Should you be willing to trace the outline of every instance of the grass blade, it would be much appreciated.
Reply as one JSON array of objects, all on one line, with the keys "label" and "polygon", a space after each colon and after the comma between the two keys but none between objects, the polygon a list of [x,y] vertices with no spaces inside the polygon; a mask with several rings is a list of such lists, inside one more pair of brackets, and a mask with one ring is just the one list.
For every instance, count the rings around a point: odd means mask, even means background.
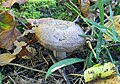
[{"label": "grass blade", "polygon": [[104,9],[103,4],[103,0],[98,0],[98,6],[100,13],[100,19],[101,25],[104,25]]},{"label": "grass blade", "polygon": [[[99,56],[101,51],[101,47],[103,39],[102,37],[103,33],[103,32],[100,31],[99,34],[97,41],[98,39],[97,43],[96,48],[96,55],[97,59],[96,59],[98,63]],[[103,27],[104,25],[104,11],[103,4],[103,0],[98,0],[98,6],[100,13],[100,22]]]},{"label": "grass blade", "polygon": [[66,59],[58,62],[52,65],[48,70],[46,74],[45,80],[46,78],[47,80],[47,78],[52,72],[56,71],[56,70],[69,65],[79,62],[86,61],[84,59],[76,58],[68,58],[70,59]]},{"label": "grass blade", "polygon": [[115,31],[114,26],[113,17],[112,19],[113,15],[113,14],[111,6],[109,4],[110,14],[110,20],[112,24],[112,29],[113,39],[116,43],[117,39],[116,35],[117,37],[117,35]]}]

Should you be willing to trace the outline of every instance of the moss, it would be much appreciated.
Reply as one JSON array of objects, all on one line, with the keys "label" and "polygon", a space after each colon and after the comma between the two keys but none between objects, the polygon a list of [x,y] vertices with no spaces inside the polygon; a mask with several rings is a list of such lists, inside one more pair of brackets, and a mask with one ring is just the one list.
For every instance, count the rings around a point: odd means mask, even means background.
[{"label": "moss", "polygon": [[72,11],[63,4],[64,3],[58,4],[56,2],[56,6],[51,6],[53,5],[49,6],[45,6],[44,3],[38,2],[27,2],[27,3],[21,6],[22,12],[23,10],[25,11],[21,13],[21,17],[25,16],[27,18],[31,18],[36,19],[41,18],[45,18],[49,17],[59,19],[73,21],[77,16],[77,14]]}]

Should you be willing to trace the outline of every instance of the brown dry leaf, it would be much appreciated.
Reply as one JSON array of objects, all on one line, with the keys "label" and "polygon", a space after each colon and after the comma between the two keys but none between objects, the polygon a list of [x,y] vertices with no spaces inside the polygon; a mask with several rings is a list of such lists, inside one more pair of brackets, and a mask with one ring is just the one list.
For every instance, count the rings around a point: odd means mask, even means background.
[{"label": "brown dry leaf", "polygon": [[0,11],[0,32],[3,32],[1,31],[6,30],[12,28],[15,24],[16,26],[16,22],[13,20],[13,16],[8,12],[10,11]]},{"label": "brown dry leaf", "polygon": [[16,56],[12,54],[8,53],[3,53],[5,54],[0,54],[0,66],[3,66],[9,63],[14,59],[16,58]]},{"label": "brown dry leaf", "polygon": [[[32,54],[32,51],[29,50],[32,48],[28,46],[22,46],[22,50],[17,54],[19,58],[26,58],[24,59],[28,58],[29,59]],[[30,49],[28,49],[29,47]]]},{"label": "brown dry leaf", "polygon": [[23,41],[19,42],[16,40],[14,43],[15,47],[16,45],[16,50],[15,48],[13,54],[16,55],[19,53],[20,53],[20,52],[22,49],[22,47],[27,45],[28,44]]},{"label": "brown dry leaf", "polygon": [[94,81],[87,83],[90,84],[120,84],[120,76],[110,76],[112,77],[103,78],[105,79],[95,80]]},{"label": "brown dry leaf", "polygon": [[16,2],[20,4],[23,4],[29,0],[7,0],[7,1],[2,3],[2,6],[5,7],[9,7],[9,8]]},{"label": "brown dry leaf", "polygon": [[14,44],[16,47],[16,48],[13,53],[14,55],[18,55],[19,58],[28,59],[29,59],[31,55],[35,55],[35,49],[31,47],[30,48],[28,44],[27,46],[27,43],[23,41],[19,42],[16,40],[14,43]]},{"label": "brown dry leaf", "polygon": [[12,22],[13,22],[13,16],[8,12],[10,11],[0,11],[0,22],[4,23],[9,24]]},{"label": "brown dry leaf", "polygon": [[81,12],[84,16],[85,17],[87,17],[89,13],[90,5],[90,1],[88,0],[78,0],[78,4]]},{"label": "brown dry leaf", "polygon": [[5,48],[3,49],[11,50],[13,47],[13,43],[17,38],[17,37],[21,35],[21,33],[15,28],[11,28],[11,29],[3,31],[0,33],[0,48]]},{"label": "brown dry leaf", "polygon": [[6,11],[2,12],[1,10],[0,15],[0,48],[3,48],[9,50],[13,48],[13,43],[17,38],[17,37],[21,35],[21,34],[15,27],[17,24],[18,23],[14,21],[13,16],[8,12],[10,11]]},{"label": "brown dry leaf", "polygon": [[[120,15],[116,15],[118,16],[113,16],[114,26],[115,30],[118,34],[120,37]],[[109,20],[105,25],[106,27],[111,28],[112,26],[112,24]],[[106,40],[111,40],[111,38],[109,36],[105,35],[104,36]]]}]

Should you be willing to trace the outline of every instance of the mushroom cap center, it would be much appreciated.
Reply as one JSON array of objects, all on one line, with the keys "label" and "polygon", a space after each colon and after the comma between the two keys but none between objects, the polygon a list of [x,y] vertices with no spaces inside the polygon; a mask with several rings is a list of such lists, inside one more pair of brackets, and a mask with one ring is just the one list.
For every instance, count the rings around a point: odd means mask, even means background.
[{"label": "mushroom cap center", "polygon": [[84,44],[85,38],[78,35],[80,34],[84,34],[83,30],[79,26],[72,22],[68,21],[58,20],[54,19],[50,21],[39,25],[38,28],[35,29],[35,34],[39,41],[43,46],[52,50],[67,52],[70,52],[78,48],[82,45]]}]

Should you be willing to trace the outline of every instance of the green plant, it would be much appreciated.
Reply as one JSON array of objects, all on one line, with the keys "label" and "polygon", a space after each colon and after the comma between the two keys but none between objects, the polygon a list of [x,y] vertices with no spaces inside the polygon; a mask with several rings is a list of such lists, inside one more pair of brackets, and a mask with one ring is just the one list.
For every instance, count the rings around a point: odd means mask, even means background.
[{"label": "green plant", "polygon": [[2,84],[2,80],[3,76],[1,72],[0,73],[0,84]]}]

